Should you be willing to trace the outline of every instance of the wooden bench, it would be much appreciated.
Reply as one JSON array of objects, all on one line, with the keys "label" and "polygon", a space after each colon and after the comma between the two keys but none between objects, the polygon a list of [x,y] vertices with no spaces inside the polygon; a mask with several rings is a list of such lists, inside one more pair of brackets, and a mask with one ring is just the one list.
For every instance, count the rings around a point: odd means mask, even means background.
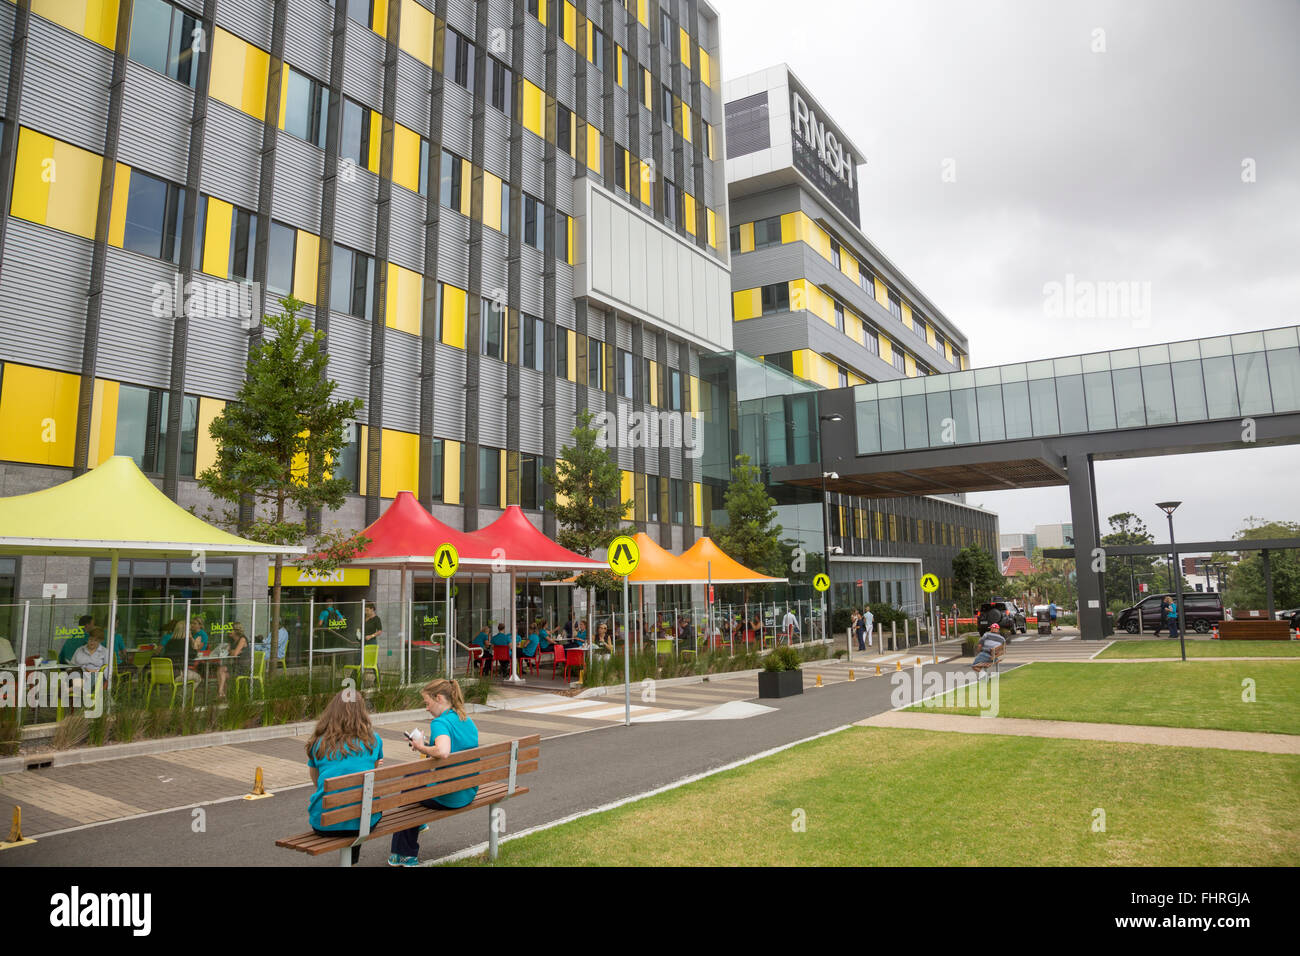
[{"label": "wooden bench", "polygon": [[1288,621],[1260,619],[1248,620],[1219,622],[1219,636],[1221,640],[1289,640],[1291,635]]},{"label": "wooden bench", "polygon": [[[340,866],[351,866],[351,849],[369,840],[487,806],[491,807],[511,797],[529,792],[527,787],[517,786],[517,776],[538,770],[540,735],[531,736],[459,752],[444,760],[422,759],[331,779],[325,782],[321,820],[324,826],[353,822],[361,832],[359,836],[323,836],[312,831],[276,841],[277,846],[317,856],[329,852],[340,852]],[[478,786],[475,799],[465,807],[432,809],[421,805],[424,800]],[[489,858],[496,860],[499,828],[489,811]],[[370,818],[375,811],[383,814],[376,827],[370,828]]]}]

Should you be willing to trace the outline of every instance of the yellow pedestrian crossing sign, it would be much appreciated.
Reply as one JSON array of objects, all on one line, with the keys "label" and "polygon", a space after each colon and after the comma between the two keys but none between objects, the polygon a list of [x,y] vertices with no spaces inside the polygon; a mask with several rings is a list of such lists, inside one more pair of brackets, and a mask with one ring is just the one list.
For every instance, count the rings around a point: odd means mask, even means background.
[{"label": "yellow pedestrian crossing sign", "polygon": [[927,593],[933,593],[939,588],[939,582],[938,577],[930,572],[922,576],[920,583],[921,589]]},{"label": "yellow pedestrian crossing sign", "polygon": [[456,572],[459,560],[457,549],[447,542],[439,547],[435,555],[435,572],[444,579],[453,576]]},{"label": "yellow pedestrian crossing sign", "polygon": [[815,576],[813,580],[813,587],[819,592],[824,592],[828,590],[830,586],[830,581],[828,575],[821,573]]},{"label": "yellow pedestrian crossing sign", "polygon": [[639,548],[634,539],[625,535],[614,538],[609,547],[608,560],[610,568],[618,575],[625,577],[633,572],[639,564]]}]

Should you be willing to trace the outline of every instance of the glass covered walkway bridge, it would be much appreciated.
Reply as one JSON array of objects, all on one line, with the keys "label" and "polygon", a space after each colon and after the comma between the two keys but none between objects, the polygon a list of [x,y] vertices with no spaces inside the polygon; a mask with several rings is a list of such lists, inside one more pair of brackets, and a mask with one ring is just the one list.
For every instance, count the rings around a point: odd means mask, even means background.
[{"label": "glass covered walkway bridge", "polygon": [[1099,538],[1093,465],[1095,461],[1300,443],[1300,327],[1289,327],[1064,357],[818,392],[818,460],[773,468],[774,480],[820,488],[823,471],[837,476],[827,481],[829,490],[871,497],[939,494],[1069,485],[1084,638],[1108,635],[1101,574],[1090,570]]}]

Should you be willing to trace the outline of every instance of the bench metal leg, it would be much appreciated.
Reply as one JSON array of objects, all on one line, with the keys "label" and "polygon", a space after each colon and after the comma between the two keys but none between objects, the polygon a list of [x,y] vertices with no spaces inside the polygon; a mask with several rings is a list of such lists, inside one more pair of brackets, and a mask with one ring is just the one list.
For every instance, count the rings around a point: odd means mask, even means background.
[{"label": "bench metal leg", "polygon": [[489,860],[494,862],[497,858],[498,852],[498,831],[496,815],[496,809],[499,804],[494,804],[489,807]]},{"label": "bench metal leg", "polygon": [[340,855],[339,866],[347,868],[352,866],[352,849],[350,846],[339,851]]}]

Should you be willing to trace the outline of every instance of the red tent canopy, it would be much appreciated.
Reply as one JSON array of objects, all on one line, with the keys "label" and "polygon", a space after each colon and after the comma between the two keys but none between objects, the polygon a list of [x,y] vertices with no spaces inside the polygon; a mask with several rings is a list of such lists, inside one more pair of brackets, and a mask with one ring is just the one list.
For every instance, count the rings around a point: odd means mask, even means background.
[{"label": "red tent canopy", "polygon": [[432,565],[439,546],[447,542],[456,547],[461,565],[476,567],[489,566],[492,562],[489,549],[471,535],[454,529],[435,518],[421,506],[411,491],[401,491],[384,513],[363,532],[372,542],[348,564],[355,567],[393,568],[409,565]]},{"label": "red tent canopy", "polygon": [[559,570],[588,570],[608,567],[602,562],[584,557],[563,547],[546,536],[533,525],[517,505],[510,505],[501,517],[484,528],[465,536],[478,543],[478,553],[486,553],[488,563],[495,563],[500,570],[531,570],[536,571]]}]

